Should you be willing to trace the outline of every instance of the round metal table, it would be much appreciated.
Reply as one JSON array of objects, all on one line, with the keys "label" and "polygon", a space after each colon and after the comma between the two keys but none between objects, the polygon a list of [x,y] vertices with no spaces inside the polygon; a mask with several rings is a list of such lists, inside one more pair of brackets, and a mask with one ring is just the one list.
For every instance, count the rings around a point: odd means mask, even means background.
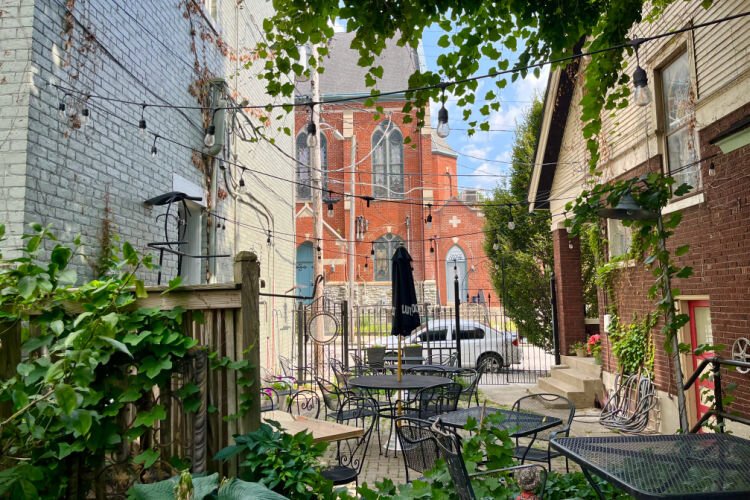
[{"label": "round metal table", "polygon": [[388,442],[384,445],[385,451],[391,450],[395,452],[400,450],[400,445],[393,430],[393,424],[398,413],[397,409],[392,398],[392,394],[402,391],[416,390],[451,383],[451,379],[441,376],[426,376],[403,374],[400,382],[397,375],[380,375],[355,377],[349,380],[348,385],[370,391],[385,391],[387,402],[379,402],[379,416],[390,420]]},{"label": "round metal table", "polygon": [[438,385],[448,384],[452,381],[442,376],[428,376],[404,374],[399,382],[397,375],[385,375],[363,376],[351,378],[348,382],[350,386],[372,390],[385,390],[390,392],[404,390],[415,390]]}]

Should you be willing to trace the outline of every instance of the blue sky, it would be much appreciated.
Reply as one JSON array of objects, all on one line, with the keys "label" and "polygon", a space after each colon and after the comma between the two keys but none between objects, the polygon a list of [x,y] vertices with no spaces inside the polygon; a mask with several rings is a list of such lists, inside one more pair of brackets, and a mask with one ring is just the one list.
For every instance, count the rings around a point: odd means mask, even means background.
[{"label": "blue sky", "polygon": [[[545,67],[538,79],[531,74],[510,84],[498,93],[502,102],[501,108],[489,115],[490,132],[477,131],[473,136],[469,136],[465,130],[468,126],[463,120],[463,113],[456,107],[454,98],[449,95],[447,105],[451,132],[447,140],[451,147],[459,153],[458,162],[458,174],[486,174],[488,177],[459,177],[459,185],[464,188],[476,188],[488,190],[503,182],[504,178],[496,176],[507,174],[514,134],[506,130],[514,130],[516,125],[530,105],[533,97],[537,95],[543,98],[549,72],[549,68]],[[444,32],[436,28],[425,31],[423,38],[424,55],[429,69],[437,70],[436,60],[438,56],[448,50],[438,47],[437,41]],[[496,88],[492,79],[480,80],[475,106],[476,110],[484,104],[482,99],[486,91]],[[487,74],[492,66],[487,58],[481,62],[478,74]],[[437,111],[440,105],[433,102],[431,111],[433,126],[437,126]],[[481,117],[477,110],[475,118]],[[511,57],[511,64],[515,62]]]}]

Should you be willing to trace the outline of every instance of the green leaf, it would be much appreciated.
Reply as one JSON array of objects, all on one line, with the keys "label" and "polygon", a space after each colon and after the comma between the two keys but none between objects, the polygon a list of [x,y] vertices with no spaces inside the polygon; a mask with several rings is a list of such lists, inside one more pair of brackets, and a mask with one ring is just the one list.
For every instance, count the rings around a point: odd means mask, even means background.
[{"label": "green leaf", "polygon": [[152,379],[156,377],[163,370],[167,370],[172,368],[172,362],[169,358],[163,359],[158,359],[151,356],[147,356],[143,361],[140,367],[140,371],[143,371],[148,377]]},{"label": "green leaf", "polygon": [[19,295],[25,299],[30,298],[37,286],[37,280],[35,276],[30,276],[26,275],[21,278],[18,282],[17,286]]},{"label": "green leaf", "polygon": [[64,324],[62,320],[54,320],[56,321],[52,321],[49,325],[50,330],[51,330],[57,335],[59,335],[63,333],[64,329]]},{"label": "green leaf", "polygon": [[675,249],[675,255],[679,257],[680,256],[685,255],[689,250],[690,246],[688,245],[681,245]]},{"label": "green leaf", "polygon": [[117,350],[126,354],[131,358],[133,358],[133,356],[125,344],[115,339],[107,337],[102,337],[99,339],[113,346]]},{"label": "green leaf", "polygon": [[141,393],[133,387],[128,387],[120,396],[118,399],[120,402],[125,403],[137,401],[141,397]]},{"label": "green leaf", "polygon": [[77,400],[75,390],[69,385],[65,384],[61,384],[56,387],[54,392],[57,402],[64,414],[71,415],[77,405]]},{"label": "green leaf", "polygon": [[88,433],[91,427],[92,421],[92,416],[90,412],[85,410],[76,410],[71,417],[72,420],[71,425],[73,428],[79,435],[84,436]]},{"label": "green leaf", "polygon": [[159,459],[160,455],[158,451],[154,449],[150,449],[143,452],[137,456],[133,459],[134,463],[139,464],[143,464],[144,468],[148,469]]},{"label": "green leaf", "polygon": [[147,411],[143,411],[139,412],[134,422],[133,426],[140,426],[142,425],[150,427],[151,426],[158,421],[166,418],[166,411],[163,406],[159,405],[155,405],[151,410]]},{"label": "green leaf", "polygon": [[145,289],[144,282],[141,280],[137,279],[136,281],[135,279],[135,287],[136,297],[141,298],[146,298],[148,295]]},{"label": "green leaf", "polygon": [[77,271],[73,268],[67,269],[59,273],[57,277],[59,283],[66,284],[75,284],[77,280]]}]

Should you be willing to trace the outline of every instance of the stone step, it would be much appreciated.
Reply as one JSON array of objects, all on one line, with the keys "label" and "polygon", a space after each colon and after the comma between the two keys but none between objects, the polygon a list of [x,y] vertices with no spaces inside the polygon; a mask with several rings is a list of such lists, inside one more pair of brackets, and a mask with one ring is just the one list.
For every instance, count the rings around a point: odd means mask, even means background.
[{"label": "stone step", "polygon": [[559,380],[562,382],[575,387],[579,390],[589,393],[597,394],[601,392],[602,388],[602,380],[598,377],[591,377],[577,370],[571,369],[562,369],[560,370],[555,370],[551,372],[551,378]]},{"label": "stone step", "polygon": [[551,393],[560,395],[566,397],[574,404],[576,408],[586,408],[594,406],[594,394],[588,394],[574,386],[567,383],[551,377],[537,379],[537,386],[531,390],[537,393]]},{"label": "stone step", "polygon": [[572,369],[579,371],[588,378],[600,378],[602,369],[601,365],[596,364],[593,357],[560,356],[562,363],[568,366]]}]

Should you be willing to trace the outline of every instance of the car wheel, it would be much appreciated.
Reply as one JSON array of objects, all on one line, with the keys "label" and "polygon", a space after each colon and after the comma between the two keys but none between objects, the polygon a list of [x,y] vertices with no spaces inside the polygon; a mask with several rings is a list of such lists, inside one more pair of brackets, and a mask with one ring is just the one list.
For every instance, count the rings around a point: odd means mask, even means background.
[{"label": "car wheel", "polygon": [[504,365],[503,360],[501,356],[495,353],[487,353],[480,356],[477,362],[477,368],[487,373],[497,373],[501,372]]}]

